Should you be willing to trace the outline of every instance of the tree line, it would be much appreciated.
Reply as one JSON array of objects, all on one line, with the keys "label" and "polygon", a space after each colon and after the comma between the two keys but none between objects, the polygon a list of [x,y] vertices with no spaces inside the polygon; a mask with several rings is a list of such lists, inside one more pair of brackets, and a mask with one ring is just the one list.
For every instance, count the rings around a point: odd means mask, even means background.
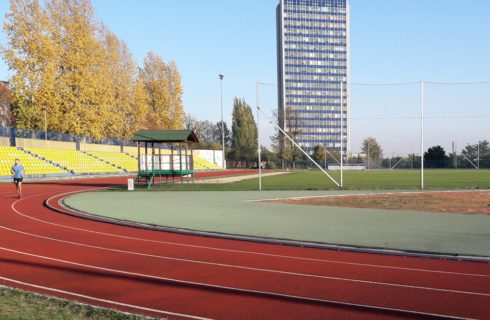
[{"label": "tree line", "polygon": [[226,157],[227,160],[233,162],[233,166],[251,166],[257,161],[258,141],[258,132],[257,127],[252,110],[245,100],[235,97],[233,101],[232,122],[231,131],[226,123],[221,121],[214,123],[207,120],[197,120],[193,115],[185,115],[185,127],[195,132],[201,142],[195,148],[222,150],[222,133],[224,129],[224,141]]},{"label": "tree line", "polygon": [[181,77],[175,62],[171,61],[166,62],[157,54],[148,52],[141,67],[137,65],[127,45],[96,17],[90,0],[10,0],[10,10],[6,15],[3,27],[8,41],[1,49],[1,53],[13,75],[9,81],[12,112],[15,124],[18,128],[43,129],[47,125],[48,130],[79,135],[87,135],[99,140],[106,137],[129,139],[137,129],[182,129],[184,118]]}]

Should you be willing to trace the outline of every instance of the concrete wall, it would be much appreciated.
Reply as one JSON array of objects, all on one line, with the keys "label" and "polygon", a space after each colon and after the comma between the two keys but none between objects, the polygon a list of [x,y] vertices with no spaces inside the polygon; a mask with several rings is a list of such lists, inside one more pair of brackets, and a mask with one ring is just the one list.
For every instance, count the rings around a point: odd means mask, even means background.
[{"label": "concrete wall", "polygon": [[222,154],[223,154],[222,150],[194,150],[194,156],[201,158],[207,161],[215,164],[221,167],[222,165]]},{"label": "concrete wall", "polygon": [[80,150],[89,152],[92,151],[99,152],[97,151],[108,152],[121,152],[121,146],[117,145],[108,145],[94,144],[84,143],[80,143]]},{"label": "concrete wall", "polygon": [[10,145],[10,141],[9,137],[0,137],[0,146],[9,147]]},{"label": "concrete wall", "polygon": [[55,149],[60,150],[76,150],[76,142],[66,142],[58,141],[44,140],[32,139],[20,138],[16,138],[16,146],[19,147],[28,148],[26,149],[33,148]]}]

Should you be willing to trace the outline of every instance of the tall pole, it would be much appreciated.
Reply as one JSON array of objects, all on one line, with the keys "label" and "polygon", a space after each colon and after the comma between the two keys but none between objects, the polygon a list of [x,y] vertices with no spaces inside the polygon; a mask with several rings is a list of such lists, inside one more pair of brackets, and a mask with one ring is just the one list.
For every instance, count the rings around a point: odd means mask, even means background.
[{"label": "tall pole", "polygon": [[225,169],[225,143],[224,126],[223,107],[223,80],[224,76],[221,74],[219,74],[220,82],[220,86],[221,106],[221,119],[222,147],[222,169]]},{"label": "tall pole", "polygon": [[258,149],[258,164],[259,184],[259,191],[262,191],[262,177],[261,162],[261,158],[260,137],[260,120],[259,122],[260,117],[259,110],[260,112],[259,101],[259,83],[260,82],[256,81],[256,96],[257,116],[257,129]]},{"label": "tall pole", "polygon": [[44,115],[44,122],[45,140],[47,140],[47,112],[46,107],[43,107]]},{"label": "tall pole", "polygon": [[480,167],[480,141],[478,141],[477,156],[477,166],[479,170]]},{"label": "tall pole", "polygon": [[340,187],[342,190],[343,186],[343,159],[344,155],[343,150],[344,145],[343,142],[343,117],[344,119],[343,110],[343,82],[341,82],[340,85],[340,94],[341,92],[340,99],[340,117],[341,123],[340,134],[341,138],[340,147]]},{"label": "tall pole", "polygon": [[424,187],[424,80],[422,80],[421,83],[420,107],[421,127],[421,143],[420,147],[421,157],[421,188],[423,191]]}]

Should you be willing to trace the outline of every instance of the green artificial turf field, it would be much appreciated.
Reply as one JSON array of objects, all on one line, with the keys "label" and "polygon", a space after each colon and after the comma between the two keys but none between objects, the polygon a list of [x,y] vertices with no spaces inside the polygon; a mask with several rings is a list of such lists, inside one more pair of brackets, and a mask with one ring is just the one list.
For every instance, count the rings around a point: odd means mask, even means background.
[{"label": "green artificial turf field", "polygon": [[[420,189],[420,170],[369,170],[367,171],[344,171],[344,189],[359,190],[391,190],[396,189],[403,190]],[[490,189],[490,170],[459,170],[455,169],[449,170],[434,169],[425,171],[425,188],[432,189]],[[332,181],[317,169],[291,172],[283,175],[271,176],[262,178],[262,186],[264,190],[321,190],[338,189]],[[254,178],[238,182],[222,184],[183,184],[177,183],[173,185],[172,190],[180,189],[185,190],[224,190],[228,191],[241,190],[258,190],[258,178]],[[338,182],[340,179],[340,172],[329,172]],[[160,189],[157,185],[153,188]]]}]

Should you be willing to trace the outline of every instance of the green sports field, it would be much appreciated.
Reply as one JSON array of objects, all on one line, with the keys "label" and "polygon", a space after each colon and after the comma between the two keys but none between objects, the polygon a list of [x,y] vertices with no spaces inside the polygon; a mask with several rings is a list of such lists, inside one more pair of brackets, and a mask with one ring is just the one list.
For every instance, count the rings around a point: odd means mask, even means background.
[{"label": "green sports field", "polygon": [[[420,170],[369,170],[367,171],[344,171],[344,189],[357,190],[391,190],[395,189],[404,190],[420,189]],[[430,189],[490,189],[490,170],[437,170],[425,170],[425,188]],[[334,183],[318,170],[301,171],[291,172],[287,174],[267,177],[263,177],[262,181],[264,190],[324,190],[337,189]],[[206,184],[184,185],[181,189],[188,190],[225,190],[229,191],[236,190],[257,190],[258,186],[258,178],[233,183],[221,184]],[[340,172],[329,172],[338,182],[340,179]],[[179,185],[175,186],[180,189]]]}]

